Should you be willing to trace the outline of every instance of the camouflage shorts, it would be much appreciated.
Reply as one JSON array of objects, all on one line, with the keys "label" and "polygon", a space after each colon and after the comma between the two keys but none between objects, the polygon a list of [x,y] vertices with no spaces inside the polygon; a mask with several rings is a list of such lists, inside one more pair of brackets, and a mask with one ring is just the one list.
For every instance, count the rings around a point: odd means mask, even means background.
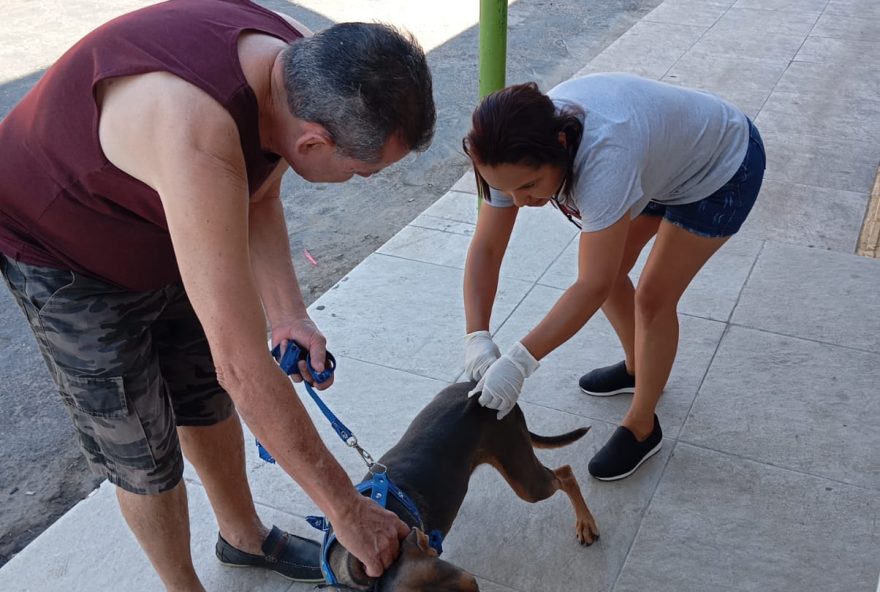
[{"label": "camouflage shorts", "polygon": [[78,432],[80,445],[92,469],[123,489],[137,494],[156,494],[171,489],[181,480],[184,466],[175,426],[205,426],[217,423],[233,414],[233,405],[227,393],[218,385],[206,337],[179,282],[154,291],[131,292],[73,272],[26,265],[0,255],[0,270],[14,296],[27,317],[47,365]]}]

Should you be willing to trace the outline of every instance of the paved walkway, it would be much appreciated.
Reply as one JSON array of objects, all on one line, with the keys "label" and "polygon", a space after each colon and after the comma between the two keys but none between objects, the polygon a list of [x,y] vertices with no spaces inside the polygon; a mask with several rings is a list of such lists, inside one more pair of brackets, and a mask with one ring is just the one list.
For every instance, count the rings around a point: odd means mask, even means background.
[{"label": "paved walkway", "polygon": [[[573,513],[562,494],[534,506],[520,501],[492,469],[478,470],[446,546],[446,558],[478,575],[482,591],[722,591],[873,592],[880,570],[880,397],[880,262],[852,255],[880,152],[880,6],[870,0],[667,0],[587,65],[583,71],[622,70],[714,91],[741,105],[762,129],[769,160],[765,188],[747,225],[700,274],[680,305],[683,343],[659,410],[666,437],[663,450],[632,477],[619,483],[598,483],[587,476],[586,463],[614,428],[628,404],[628,398],[590,399],[579,394],[575,380],[585,369],[619,360],[621,354],[608,323],[599,315],[570,342],[547,358],[524,391],[522,404],[532,430],[549,435],[587,424],[594,428],[580,443],[540,455],[548,465],[572,464],[603,534],[598,544],[584,550],[575,543]],[[474,184],[467,177],[312,305],[311,312],[328,335],[341,369],[328,399],[375,455],[390,447],[429,398],[462,373],[462,268],[475,217]],[[120,517],[112,489],[107,484],[72,510],[0,570],[0,590],[154,591],[162,587]],[[575,276],[575,229],[550,208],[523,212],[505,263],[492,329],[503,349],[530,329]],[[222,568],[212,556],[216,526],[195,473],[187,472],[196,566],[209,590],[305,591],[312,588],[259,572]],[[316,510],[300,490],[275,467],[260,463],[249,440],[248,472],[263,518],[299,533],[310,532],[299,517]],[[355,479],[362,473],[359,459],[341,445],[316,414],[321,433]]]}]

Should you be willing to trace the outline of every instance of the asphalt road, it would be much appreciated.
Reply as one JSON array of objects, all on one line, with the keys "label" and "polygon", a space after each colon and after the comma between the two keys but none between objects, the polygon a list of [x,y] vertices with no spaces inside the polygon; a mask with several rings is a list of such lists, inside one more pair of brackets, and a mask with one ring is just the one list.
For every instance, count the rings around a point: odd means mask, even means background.
[{"label": "asphalt road", "polygon": [[[297,3],[267,0],[258,3],[290,15],[317,31],[341,20],[380,20],[410,29],[426,48],[433,75],[438,117],[435,139],[429,151],[409,158],[370,179],[357,178],[343,185],[310,185],[289,173],[284,181],[283,195],[294,257],[304,297],[309,304],[449,189],[468,168],[459,145],[477,98],[478,60],[478,0],[448,0],[438,3],[408,0],[307,0]],[[0,566],[97,486],[98,481],[87,472],[65,411],[46,372],[29,328],[6,290],[0,289],[0,478]],[[545,90],[568,78],[661,0],[518,0],[510,3],[507,82],[535,81]],[[152,2],[124,0],[0,0],[0,119],[6,114],[62,52],[82,35],[114,16]],[[306,249],[318,264],[308,262]]]}]

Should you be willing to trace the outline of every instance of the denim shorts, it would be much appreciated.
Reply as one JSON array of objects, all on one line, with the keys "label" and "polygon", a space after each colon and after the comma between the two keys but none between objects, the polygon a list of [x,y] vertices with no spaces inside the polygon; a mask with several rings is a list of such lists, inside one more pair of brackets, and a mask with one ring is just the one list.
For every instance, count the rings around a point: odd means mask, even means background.
[{"label": "denim shorts", "polygon": [[667,205],[651,200],[640,215],[661,216],[666,220],[695,234],[711,238],[729,237],[736,233],[746,219],[756,200],[762,183],[766,159],[762,139],[756,127],[749,119],[749,138],[747,152],[740,167],[730,180],[708,197],[692,203],[680,205]]},{"label": "denim shorts", "polygon": [[33,330],[44,359],[76,429],[80,446],[92,470],[125,490],[139,494],[156,494],[173,488],[183,476],[183,460],[175,427],[216,425],[235,411],[231,399],[218,383],[206,337],[180,282],[153,291],[131,292],[73,272],[29,265],[0,255],[0,271]]}]

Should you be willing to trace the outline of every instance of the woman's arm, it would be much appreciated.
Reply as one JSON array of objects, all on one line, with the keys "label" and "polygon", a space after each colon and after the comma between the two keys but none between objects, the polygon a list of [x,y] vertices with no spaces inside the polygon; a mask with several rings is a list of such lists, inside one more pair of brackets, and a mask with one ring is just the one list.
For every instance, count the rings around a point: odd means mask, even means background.
[{"label": "woman's arm", "polygon": [[569,287],[542,321],[521,341],[514,343],[507,353],[492,364],[468,395],[473,396],[479,394],[479,404],[498,410],[498,419],[502,418],[514,408],[524,382],[539,366],[538,361],[575,334],[600,307],[606,298],[618,274],[630,222],[628,214],[610,227],[600,231],[582,233],[579,240],[579,268],[578,279]]},{"label": "woman's arm", "polygon": [[600,231],[580,233],[578,255],[578,278],[563,294],[544,318],[521,342],[534,358],[539,360],[568,340],[582,328],[603,304],[616,280],[621,265],[631,218],[627,214],[611,226]]},{"label": "woman's arm", "polygon": [[518,208],[512,207],[501,208],[483,204],[480,210],[475,233],[468,251],[464,277],[464,301],[466,321],[466,330],[468,334],[478,331],[488,330],[494,301],[496,295],[500,268],[516,219]]}]

